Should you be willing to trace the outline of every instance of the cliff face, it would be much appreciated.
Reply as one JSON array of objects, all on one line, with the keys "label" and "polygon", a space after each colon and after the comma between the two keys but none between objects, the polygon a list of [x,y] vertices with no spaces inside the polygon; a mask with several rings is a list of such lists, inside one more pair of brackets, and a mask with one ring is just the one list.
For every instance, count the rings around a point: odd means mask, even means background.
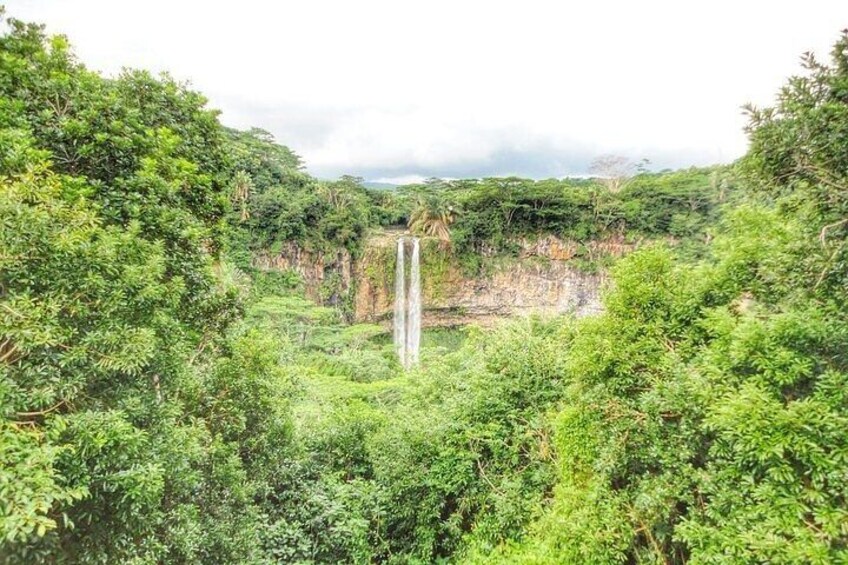
[{"label": "cliff face", "polygon": [[[459,325],[474,323],[487,325],[503,317],[536,313],[551,314],[572,313],[581,317],[601,311],[600,292],[606,280],[603,275],[585,273],[575,267],[576,244],[550,237],[530,242],[520,241],[518,257],[507,258],[486,256],[481,258],[485,274],[473,277],[466,276],[454,256],[435,241],[423,241],[422,248],[423,323],[424,327]],[[393,311],[396,240],[403,232],[384,232],[369,239],[362,256],[355,260],[345,251],[331,254],[308,252],[290,245],[276,256],[264,255],[255,258],[256,267],[265,269],[294,270],[303,278],[307,296],[324,304],[348,304],[349,315],[357,322],[390,323]],[[594,251],[616,255],[629,251],[629,246],[607,242],[594,244]]]},{"label": "cliff face", "polygon": [[294,244],[287,244],[278,254],[262,253],[254,256],[253,263],[255,267],[263,270],[294,271],[302,278],[307,298],[321,304],[337,306],[341,304],[355,286],[353,281],[354,261],[349,251],[342,249],[329,253],[306,250]]}]

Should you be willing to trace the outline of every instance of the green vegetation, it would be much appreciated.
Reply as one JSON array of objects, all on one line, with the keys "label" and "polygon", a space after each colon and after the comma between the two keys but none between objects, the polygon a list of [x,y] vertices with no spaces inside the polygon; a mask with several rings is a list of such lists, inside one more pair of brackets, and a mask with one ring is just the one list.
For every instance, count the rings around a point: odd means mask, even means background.
[{"label": "green vegetation", "polygon": [[[625,182],[495,179],[427,183],[390,192],[366,190],[356,178],[323,183],[302,172],[300,159],[261,130],[235,131],[222,127],[202,96],[167,77],[132,70],[107,80],[76,62],[64,38],[47,38],[39,27],[7,19],[0,51],[0,563],[838,563],[848,561],[848,244],[848,33],[840,37],[829,66],[808,58],[806,75],[789,81],[774,109],[750,109],[750,154],[732,167],[639,174]],[[381,326],[345,324],[339,308],[320,307],[301,297],[296,276],[251,269],[252,252],[295,244],[314,250],[360,252],[368,228],[408,223],[431,236],[433,269],[442,273],[448,246],[465,262],[513,252],[517,239],[552,234],[587,245],[595,239],[658,240],[616,262],[604,313],[593,318],[516,319],[489,330],[474,328],[425,332],[421,366],[404,373]]]},{"label": "green vegetation", "polygon": [[[432,179],[424,184],[403,186],[392,192],[363,188],[360,178],[346,177],[334,182],[317,181],[300,170],[300,159],[289,150],[275,143],[269,133],[256,129],[245,132],[225,130],[231,162],[230,193],[233,209],[230,215],[235,251],[266,250],[277,252],[287,243],[295,243],[306,249],[330,252],[343,248],[358,256],[369,228],[403,227],[439,242],[471,274],[482,270],[481,254],[515,255],[520,241],[550,235],[583,244],[607,239],[631,242],[661,239],[673,243],[688,256],[702,249],[725,201],[735,200],[738,182],[733,168],[722,166],[656,173],[642,172],[610,191],[600,179],[533,180],[517,178],[492,178],[450,181]],[[599,259],[579,250],[578,255],[590,269]]]},{"label": "green vegetation", "polygon": [[612,192],[595,180],[568,179],[535,181],[517,178],[492,178],[477,180],[443,181],[435,179],[427,184],[402,187],[401,194],[414,201],[410,215],[412,227],[421,225],[420,232],[445,239],[444,233],[450,230],[450,239],[458,252],[511,251],[518,239],[552,234],[568,240],[583,241],[620,236],[631,238],[686,238],[703,240],[709,227],[716,222],[719,212],[719,205],[731,196],[734,176],[728,167],[716,167],[659,173],[642,173],[629,180],[620,191]]}]

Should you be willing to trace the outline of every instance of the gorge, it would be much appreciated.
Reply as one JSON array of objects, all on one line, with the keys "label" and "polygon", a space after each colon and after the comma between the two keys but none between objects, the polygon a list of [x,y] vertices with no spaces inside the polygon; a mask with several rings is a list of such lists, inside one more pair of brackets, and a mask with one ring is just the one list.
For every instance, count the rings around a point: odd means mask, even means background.
[{"label": "gorge", "polygon": [[[511,257],[489,258],[489,268],[482,272],[469,274],[463,269],[454,253],[431,238],[422,238],[421,281],[422,302],[421,325],[426,328],[459,326],[473,324],[487,326],[510,316],[573,314],[579,317],[601,312],[600,294],[609,279],[602,271],[590,272],[574,258],[577,244],[550,235],[532,240],[519,241],[519,253]],[[404,292],[402,277],[406,269],[401,252],[401,241],[410,235],[402,230],[376,231],[366,239],[362,253],[357,257],[343,249],[330,252],[311,251],[296,245],[288,245],[275,255],[263,250],[254,257],[254,266],[262,270],[296,273],[302,281],[306,296],[320,303],[331,305],[350,304],[349,314],[351,321],[379,323],[388,328],[393,327],[397,341],[398,325],[405,328],[404,311],[399,311],[397,297]],[[615,240],[590,242],[590,250],[597,255],[618,257],[634,250],[637,245]]]}]

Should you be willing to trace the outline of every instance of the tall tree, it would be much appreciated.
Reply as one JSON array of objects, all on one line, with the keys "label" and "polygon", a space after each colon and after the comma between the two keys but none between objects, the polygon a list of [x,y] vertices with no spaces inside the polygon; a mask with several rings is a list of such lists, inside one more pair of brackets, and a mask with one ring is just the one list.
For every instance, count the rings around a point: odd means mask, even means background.
[{"label": "tall tree", "polygon": [[594,159],[590,165],[589,170],[611,192],[616,193],[620,191],[637,170],[637,165],[627,158],[619,155],[607,154],[609,155],[602,155]]}]

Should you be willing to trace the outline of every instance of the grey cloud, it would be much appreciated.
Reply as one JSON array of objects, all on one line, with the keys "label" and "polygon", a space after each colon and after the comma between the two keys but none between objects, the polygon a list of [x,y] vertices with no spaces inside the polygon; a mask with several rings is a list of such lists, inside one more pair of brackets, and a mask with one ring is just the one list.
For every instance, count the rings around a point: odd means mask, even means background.
[{"label": "grey cloud", "polygon": [[[344,173],[369,179],[400,177],[407,175],[419,175],[425,177],[452,178],[479,178],[497,176],[518,176],[538,179],[585,175],[589,173],[590,162],[600,153],[580,143],[566,149],[543,144],[529,149],[502,147],[486,159],[470,160],[447,166],[425,167],[411,163],[405,165],[389,164],[384,167],[365,167],[349,169],[325,168],[309,171],[322,178],[336,178]],[[660,152],[643,152],[625,155],[635,162],[645,158],[649,158],[651,170],[672,169],[717,164],[716,160],[705,154],[695,151],[685,151],[673,152],[664,151]]]},{"label": "grey cloud", "polygon": [[544,138],[529,139],[526,133],[515,127],[492,131],[486,137],[491,149],[485,157],[453,158],[449,164],[429,166],[416,162],[414,156],[386,158],[386,162],[376,165],[350,166],[338,165],[310,166],[309,158],[310,150],[322,147],[332,136],[339,124],[368,110],[361,108],[319,107],[291,104],[268,105],[256,104],[243,99],[225,98],[217,100],[223,110],[222,121],[237,127],[255,126],[270,131],[280,143],[286,145],[303,157],[308,171],[321,178],[336,178],[342,175],[352,175],[370,179],[418,175],[425,177],[456,178],[475,178],[513,175],[538,179],[588,174],[591,160],[603,153],[619,153],[635,161],[647,158],[653,170],[713,164],[721,159],[704,151],[683,149],[674,151],[642,148],[619,152],[575,141],[567,143]]},{"label": "grey cloud", "polygon": [[240,98],[222,97],[212,102],[212,106],[218,105],[222,110],[222,120],[225,124],[240,128],[257,127],[271,132],[277,141],[299,153],[304,149],[321,145],[332,133],[337,123],[347,115],[351,115],[355,111],[338,108],[322,108],[289,104],[268,105],[253,103]]}]

